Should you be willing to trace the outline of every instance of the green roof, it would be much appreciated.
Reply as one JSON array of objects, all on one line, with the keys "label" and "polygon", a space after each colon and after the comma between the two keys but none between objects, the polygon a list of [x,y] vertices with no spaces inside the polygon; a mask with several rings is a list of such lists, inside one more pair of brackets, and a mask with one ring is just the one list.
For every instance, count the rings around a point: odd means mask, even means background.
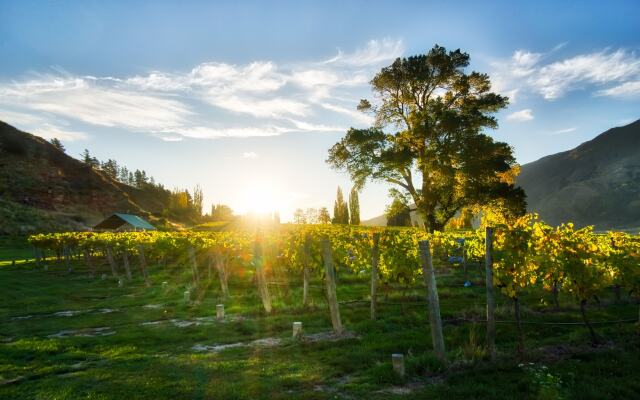
[{"label": "green roof", "polygon": [[156,228],[140,217],[136,215],[119,213],[115,213],[95,226],[94,229],[116,229],[120,227],[125,224],[128,224],[132,226],[137,229],[151,230],[155,230]]}]

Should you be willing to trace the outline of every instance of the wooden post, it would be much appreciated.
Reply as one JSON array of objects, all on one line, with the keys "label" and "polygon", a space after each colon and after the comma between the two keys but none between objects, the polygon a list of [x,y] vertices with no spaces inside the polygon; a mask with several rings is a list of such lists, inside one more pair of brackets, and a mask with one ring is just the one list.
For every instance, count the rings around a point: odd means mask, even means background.
[{"label": "wooden post", "polygon": [[132,280],[132,276],[129,262],[128,255],[128,251],[125,249],[124,248],[122,258],[123,256],[123,264],[125,269],[126,275],[128,280]]},{"label": "wooden post", "polygon": [[214,263],[214,257],[210,250],[207,253],[207,279],[209,283],[211,282],[212,278],[212,271]]},{"label": "wooden post", "polygon": [[225,315],[224,304],[219,304],[217,305],[216,306],[216,316],[217,320],[223,320]]},{"label": "wooden post", "polygon": [[95,266],[92,262],[90,253],[89,249],[85,248],[83,252],[84,256],[84,259],[85,263],[90,270],[91,272],[91,277],[95,278],[96,276],[96,270]]},{"label": "wooden post", "polygon": [[106,249],[106,253],[107,259],[111,269],[112,274],[115,279],[119,279],[118,278],[117,268],[115,260],[113,256],[113,251],[111,247],[112,246],[107,246]]},{"label": "wooden post", "polygon": [[311,240],[308,234],[305,237],[303,252],[304,250],[303,271],[303,306],[308,306],[309,300],[309,277],[310,273],[309,269],[309,265],[311,261]]},{"label": "wooden post", "polygon": [[292,337],[296,339],[297,339],[301,338],[302,334],[302,322],[301,322],[295,321],[297,322],[293,322],[292,331]]},{"label": "wooden post", "polygon": [[392,354],[392,364],[394,372],[399,376],[399,377],[404,378],[405,374],[405,369],[404,358],[403,354],[395,353],[397,354]]},{"label": "wooden post", "polygon": [[429,240],[419,241],[419,247],[422,263],[423,274],[427,286],[430,324],[432,339],[435,353],[441,360],[445,360],[445,347],[443,335],[442,324],[440,313],[439,299],[438,295],[434,268],[431,254]]},{"label": "wooden post", "polygon": [[147,264],[145,255],[144,246],[139,244],[138,248],[138,252],[140,267],[146,286],[149,287],[151,286],[151,282],[149,279],[147,269]]},{"label": "wooden post", "polygon": [[375,232],[377,233],[373,233],[372,261],[371,272],[371,301],[370,308],[371,320],[375,321],[377,318],[377,288],[378,276],[379,242],[379,233]]},{"label": "wooden post", "polygon": [[34,246],[33,248],[35,257],[36,265],[38,267],[42,266],[41,265],[41,260],[40,249]]},{"label": "wooden post", "polygon": [[487,348],[492,360],[495,360],[496,356],[495,339],[496,332],[495,323],[495,303],[493,277],[493,260],[492,256],[493,248],[493,227],[486,227],[485,252],[485,263],[486,285],[486,289],[487,307],[486,311],[487,317]]},{"label": "wooden post", "polygon": [[330,243],[327,237],[322,238],[322,252],[326,278],[325,280],[327,300],[329,304],[330,313],[334,332],[339,335],[343,333],[343,329],[339,310],[339,306],[336,292],[335,273],[332,255],[332,251]]},{"label": "wooden post", "polygon": [[256,268],[256,276],[260,295],[264,308],[267,313],[271,313],[272,309],[271,301],[270,296],[267,285],[263,263],[263,252],[261,244],[258,238],[255,243],[254,248],[254,264]]},{"label": "wooden post", "polygon": [[215,266],[218,273],[219,278],[221,287],[222,294],[225,299],[229,297],[229,292],[227,279],[227,275],[224,258],[223,254],[220,252],[216,252],[215,257]]},{"label": "wooden post", "polygon": [[66,244],[63,249],[64,260],[66,268],[67,268],[68,272],[72,272],[72,268],[70,262],[70,250],[68,246]]},{"label": "wooden post", "polygon": [[195,248],[189,246],[188,250],[188,254],[189,256],[192,269],[193,278],[194,282],[194,286],[197,287],[199,282],[198,269],[198,267],[196,257],[196,253]]}]

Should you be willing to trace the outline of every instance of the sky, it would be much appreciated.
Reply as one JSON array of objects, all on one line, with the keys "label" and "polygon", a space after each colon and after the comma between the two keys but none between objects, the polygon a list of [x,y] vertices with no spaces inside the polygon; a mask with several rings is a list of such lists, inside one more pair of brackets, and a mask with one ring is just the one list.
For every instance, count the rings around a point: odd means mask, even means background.
[{"label": "sky", "polygon": [[[351,186],[348,175],[331,169],[326,163],[327,151],[351,127],[364,128],[371,125],[371,118],[355,110],[361,98],[374,100],[368,83],[375,73],[398,57],[425,53],[436,44],[470,53],[470,69],[489,74],[495,91],[510,97],[510,106],[498,114],[499,128],[486,133],[511,145],[520,164],[573,147],[610,128],[640,119],[640,1],[537,1],[533,2],[493,1],[216,1],[56,1],[0,0],[0,120],[45,138],[59,137],[70,155],[76,157],[86,148],[100,160],[112,158],[131,169],[143,169],[168,188],[203,186],[206,211],[212,203],[229,204],[236,212],[263,211],[276,203],[283,220],[289,220],[295,208],[333,207],[337,185],[347,193]],[[363,220],[383,214],[390,185],[372,182],[359,194]]]}]

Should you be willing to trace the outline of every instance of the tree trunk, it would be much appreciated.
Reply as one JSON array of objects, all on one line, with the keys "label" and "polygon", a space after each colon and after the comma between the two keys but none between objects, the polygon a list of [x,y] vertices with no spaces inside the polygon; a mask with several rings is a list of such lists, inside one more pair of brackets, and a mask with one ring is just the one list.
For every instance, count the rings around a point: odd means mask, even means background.
[{"label": "tree trunk", "polygon": [[524,337],[524,333],[522,328],[521,319],[520,302],[518,297],[513,297],[514,307],[514,311],[516,322],[518,340],[517,349],[518,358],[523,359],[525,352]]},{"label": "tree trunk", "polygon": [[371,320],[375,321],[377,318],[377,293],[378,271],[379,245],[379,233],[374,233],[373,236],[372,258],[371,275],[371,305],[370,312]]},{"label": "tree trunk", "polygon": [[560,308],[558,296],[559,294],[558,284],[558,280],[554,280],[552,286],[552,293],[554,304],[555,309],[557,312]]},{"label": "tree trunk", "polygon": [[586,310],[587,300],[581,300],[580,305],[580,309],[584,324],[588,329],[591,337],[592,345],[597,346],[595,345],[599,344],[599,340],[593,328],[593,327],[588,319],[586,314]]}]

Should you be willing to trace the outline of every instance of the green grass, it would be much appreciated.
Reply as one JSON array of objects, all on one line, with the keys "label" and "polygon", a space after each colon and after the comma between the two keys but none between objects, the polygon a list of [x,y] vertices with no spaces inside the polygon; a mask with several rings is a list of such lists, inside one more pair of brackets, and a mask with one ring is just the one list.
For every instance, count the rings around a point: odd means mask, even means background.
[{"label": "green grass", "polygon": [[[153,287],[145,287],[133,262],[134,280],[119,288],[113,279],[92,279],[81,262],[75,262],[72,274],[50,259],[48,272],[30,263],[0,266],[0,398],[7,399],[356,399],[420,398],[431,399],[483,399],[506,398],[535,399],[559,398],[592,399],[623,399],[636,397],[640,389],[640,344],[635,324],[597,325],[597,330],[607,344],[594,348],[588,345],[588,336],[583,326],[525,325],[528,358],[524,362],[515,358],[515,332],[513,324],[498,324],[499,359],[494,364],[484,359],[484,324],[452,321],[458,318],[483,317],[484,289],[479,285],[463,289],[461,274],[443,272],[438,278],[441,307],[448,360],[444,365],[433,356],[426,309],[424,288],[382,291],[380,300],[395,304],[381,304],[379,321],[370,322],[367,302],[341,305],[342,323],[360,338],[329,342],[297,342],[290,339],[292,321],[303,321],[305,334],[329,331],[331,325],[319,278],[312,283],[312,306],[302,309],[300,282],[285,286],[270,286],[276,312],[265,316],[249,271],[230,280],[231,298],[224,303],[229,321],[180,328],[168,323],[157,325],[140,325],[144,322],[175,319],[188,320],[215,315],[215,305],[221,302],[217,279],[207,283],[194,295],[195,303],[186,304],[182,295],[190,280],[188,268],[151,266]],[[580,321],[579,314],[569,298],[562,298],[562,310],[552,313],[533,292],[524,301],[523,317],[529,322]],[[594,321],[638,318],[638,306],[625,300],[615,305],[610,295],[602,295],[600,305],[590,305],[589,314]],[[338,298],[342,301],[368,298],[368,276],[339,275]],[[193,351],[192,346],[242,342],[273,337],[282,339],[281,345],[269,348],[239,347],[216,353]],[[47,337],[60,331],[107,327],[115,334],[95,337]],[[407,378],[402,381],[391,372],[391,353],[405,353]],[[509,301],[498,297],[498,320],[513,320]],[[74,316],[53,316],[57,311],[85,311]],[[18,250],[3,249],[1,254],[23,254]],[[482,282],[478,268],[471,280]],[[161,289],[161,281],[169,282],[168,290]],[[100,273],[108,273],[108,267],[102,264]],[[143,307],[152,304],[163,304],[160,308]],[[113,309],[110,313],[96,312],[102,309]],[[19,241],[10,244],[19,249]]]}]

